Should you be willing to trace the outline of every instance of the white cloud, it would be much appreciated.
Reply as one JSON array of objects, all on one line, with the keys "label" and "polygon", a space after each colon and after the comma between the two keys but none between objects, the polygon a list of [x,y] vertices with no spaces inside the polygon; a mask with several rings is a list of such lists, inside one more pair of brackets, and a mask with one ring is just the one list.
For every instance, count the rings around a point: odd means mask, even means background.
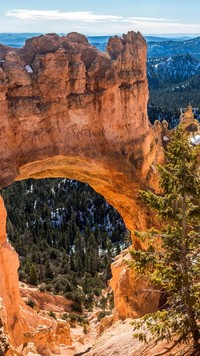
[{"label": "white cloud", "polygon": [[146,17],[129,17],[128,16],[127,21],[131,20],[146,21],[155,22],[153,21],[157,22],[161,22],[165,21],[172,22],[177,20],[172,19],[162,18]]},{"label": "white cloud", "polygon": [[[5,16],[17,20],[21,31],[30,31],[31,26],[37,21],[38,22],[38,31],[44,32],[48,31],[67,32],[78,30],[85,33],[113,34],[126,32],[130,30],[139,31],[144,34],[151,33],[158,33],[162,34],[167,33],[200,33],[200,24],[183,23],[176,19],[170,19],[159,17],[118,16],[114,15],[98,14],[92,11],[69,12],[65,12],[57,10],[40,10],[14,9],[5,11]],[[98,23],[95,29],[94,23]]]},{"label": "white cloud", "polygon": [[6,16],[11,17],[13,17],[24,20],[39,20],[37,19],[46,20],[65,20],[78,21],[89,22],[110,21],[116,21],[122,19],[122,17],[121,16],[109,15],[104,15],[94,14],[94,13],[90,11],[76,12],[61,12],[57,10],[27,10],[13,9],[15,10],[10,10],[6,12]]}]

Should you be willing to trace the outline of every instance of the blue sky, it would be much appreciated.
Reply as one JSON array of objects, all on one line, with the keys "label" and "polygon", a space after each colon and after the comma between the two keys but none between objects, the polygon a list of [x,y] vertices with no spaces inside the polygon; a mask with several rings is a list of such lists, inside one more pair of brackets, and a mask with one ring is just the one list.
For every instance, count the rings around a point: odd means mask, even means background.
[{"label": "blue sky", "polygon": [[92,35],[120,34],[130,30],[139,31],[143,34],[200,34],[200,0],[102,0],[38,0],[2,0],[0,4],[0,32],[49,32],[66,33],[74,31]]}]

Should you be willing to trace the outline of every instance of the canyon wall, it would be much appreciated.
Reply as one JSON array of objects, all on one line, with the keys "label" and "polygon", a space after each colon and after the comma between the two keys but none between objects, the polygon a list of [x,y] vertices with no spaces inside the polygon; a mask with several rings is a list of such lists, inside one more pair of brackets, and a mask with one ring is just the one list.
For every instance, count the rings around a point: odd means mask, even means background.
[{"label": "canyon wall", "polygon": [[[105,53],[99,51],[88,43],[87,38],[75,32],[61,38],[56,33],[29,39],[22,49],[15,49],[0,45],[0,113],[1,117],[0,128],[0,188],[11,184],[15,181],[30,178],[63,177],[76,179],[87,183],[106,198],[106,200],[118,210],[130,230],[144,228],[151,225],[152,217],[143,209],[138,201],[138,189],[157,185],[155,162],[163,160],[163,153],[159,138],[161,130],[153,131],[147,117],[148,92],[146,74],[146,44],[140,33],[130,32],[120,38],[116,36],[110,39]],[[29,329],[31,321],[23,315],[19,294],[17,274],[18,259],[14,251],[6,240],[5,225],[5,211],[1,200],[2,235],[0,275],[1,281],[0,296],[5,309],[4,324],[12,344],[19,347],[24,341],[23,332]],[[137,245],[137,241],[133,239],[133,244]]]},{"label": "canyon wall", "polygon": [[29,355],[29,351],[34,353],[43,355],[60,354],[60,344],[71,345],[72,342],[70,334],[70,328],[68,323],[63,320],[55,321],[54,319],[47,316],[40,315],[35,311],[24,303],[20,296],[18,275],[17,271],[19,266],[19,260],[17,254],[7,240],[6,231],[6,211],[2,197],[0,197],[0,275],[0,327],[3,326],[3,330],[0,330],[0,351],[4,352],[4,355],[15,356]]}]

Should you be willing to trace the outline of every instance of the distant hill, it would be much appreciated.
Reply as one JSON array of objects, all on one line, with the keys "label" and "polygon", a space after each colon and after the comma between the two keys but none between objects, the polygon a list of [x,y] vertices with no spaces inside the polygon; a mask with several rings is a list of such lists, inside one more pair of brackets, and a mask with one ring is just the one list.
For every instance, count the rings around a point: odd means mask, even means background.
[{"label": "distant hill", "polygon": [[[172,41],[160,42],[148,42],[148,49],[147,72],[150,95],[149,108],[155,107],[159,107],[167,113],[173,108],[175,110],[186,107],[190,102],[193,107],[199,108],[200,98],[200,37],[192,39],[176,42]],[[149,109],[149,115],[152,122],[152,117],[151,115],[152,109]]]},{"label": "distant hill", "polygon": [[189,54],[196,58],[200,59],[200,37],[195,37],[197,38],[182,41],[178,41],[170,40],[162,42],[148,42],[148,49],[147,58],[152,58],[165,57],[180,54]]},{"label": "distant hill", "polygon": [[[169,45],[169,43],[183,43],[183,41],[191,41],[191,39],[190,38],[186,36],[182,37],[170,37],[170,40],[168,37],[152,36],[144,36],[147,42],[150,47],[149,51],[150,57],[156,57],[158,52],[161,51],[163,52]],[[22,47],[25,43],[25,41],[29,38],[40,35],[42,33],[0,33],[0,43],[9,46],[16,48],[18,48]],[[106,46],[109,38],[110,36],[108,35],[106,36],[87,36],[88,39],[91,44],[97,47],[100,51],[105,51]],[[155,47],[155,43],[159,45]],[[64,33],[59,34],[64,36]],[[160,45],[163,44],[163,46]]]},{"label": "distant hill", "polygon": [[39,33],[0,33],[0,44],[6,45],[15,48],[19,48],[24,46],[25,42],[27,39],[35,36],[39,36],[41,34]]},{"label": "distant hill", "polygon": [[176,84],[186,80],[197,74],[200,74],[200,60],[197,59],[188,54],[183,55],[177,55],[170,57],[159,58],[153,59],[148,59],[147,64],[147,70],[149,86],[150,88],[155,89],[166,87],[170,84]]},{"label": "distant hill", "polygon": [[[174,37],[170,38],[157,36],[144,36],[144,37],[148,44],[148,46],[150,45],[151,47],[151,43],[158,43],[178,42],[182,43],[184,41],[191,40],[191,38],[187,36],[181,37]],[[98,48],[99,50],[104,51],[105,51],[108,40],[110,36],[88,36],[88,39],[90,43]]]},{"label": "distant hill", "polygon": [[178,42],[188,40],[194,38],[192,37],[187,36],[179,37],[180,36],[174,37],[164,37],[156,36],[152,36],[146,35],[148,36],[144,36],[145,40],[148,42],[160,42],[173,41]]}]

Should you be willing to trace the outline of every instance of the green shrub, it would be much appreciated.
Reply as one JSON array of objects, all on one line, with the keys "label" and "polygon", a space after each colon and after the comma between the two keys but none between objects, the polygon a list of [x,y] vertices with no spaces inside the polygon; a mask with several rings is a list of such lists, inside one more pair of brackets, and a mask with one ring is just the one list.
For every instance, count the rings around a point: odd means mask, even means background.
[{"label": "green shrub", "polygon": [[99,321],[106,316],[106,314],[105,310],[101,310],[103,311],[99,312],[98,316],[97,317],[98,322]]},{"label": "green shrub", "polygon": [[35,300],[32,300],[30,297],[26,302],[26,306],[27,305],[32,308],[35,308],[33,307],[37,304],[33,301]]},{"label": "green shrub", "polygon": [[48,314],[49,316],[55,319],[57,319],[56,314],[52,311],[51,310]]},{"label": "green shrub", "polygon": [[102,310],[98,315],[97,320],[99,321],[106,316],[111,315],[111,313],[109,312],[104,311],[106,310]]},{"label": "green shrub", "polygon": [[39,291],[41,292],[45,292],[47,290],[47,286],[46,283],[42,283],[39,287]]},{"label": "green shrub", "polygon": [[81,302],[74,302],[72,306],[73,310],[77,312],[80,312],[80,314],[83,310]]},{"label": "green shrub", "polygon": [[63,313],[62,317],[61,318],[65,320],[73,322],[77,322],[82,325],[85,324],[89,325],[88,324],[88,322],[85,316],[84,315],[80,315],[73,313]]}]

